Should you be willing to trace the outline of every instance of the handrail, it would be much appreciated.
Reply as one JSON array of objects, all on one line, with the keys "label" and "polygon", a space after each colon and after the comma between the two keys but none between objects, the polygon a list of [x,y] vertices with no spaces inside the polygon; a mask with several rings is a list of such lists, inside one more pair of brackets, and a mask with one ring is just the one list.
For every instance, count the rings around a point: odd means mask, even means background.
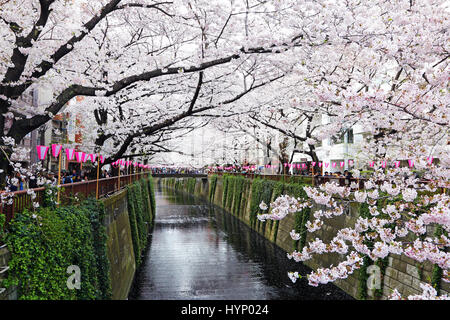
[{"label": "handrail", "polygon": [[[4,203],[0,205],[0,212],[6,215],[6,223],[9,223],[16,213],[33,207],[33,202],[37,202],[42,206],[45,188],[41,187],[32,189],[36,195],[36,199],[31,201],[31,197],[28,193],[28,190],[21,190],[8,193],[13,200],[12,204]],[[129,175],[118,176],[107,178],[98,179],[99,198],[117,191],[139,179],[144,175],[150,174],[152,172],[148,171]],[[95,197],[97,184],[97,180],[89,180],[89,181],[61,184],[63,191],[61,192],[62,198],[70,196],[80,194],[86,197],[93,196]],[[62,204],[65,200],[61,200]]]},{"label": "handrail", "polygon": [[[351,183],[354,182],[359,186],[359,189],[364,189],[364,183],[370,179],[366,178],[360,178],[350,177],[352,178],[329,176],[320,176],[302,175],[298,175],[268,174],[256,173],[222,172],[217,172],[215,173],[211,173],[208,175],[213,175],[215,174],[221,176],[225,174],[248,177],[252,179],[258,177],[276,181],[280,181],[285,180],[292,178],[303,179],[311,180],[311,185],[318,185],[326,183],[326,182],[335,181],[341,186],[350,186]],[[418,181],[424,185],[433,181],[427,180],[422,179]]]}]

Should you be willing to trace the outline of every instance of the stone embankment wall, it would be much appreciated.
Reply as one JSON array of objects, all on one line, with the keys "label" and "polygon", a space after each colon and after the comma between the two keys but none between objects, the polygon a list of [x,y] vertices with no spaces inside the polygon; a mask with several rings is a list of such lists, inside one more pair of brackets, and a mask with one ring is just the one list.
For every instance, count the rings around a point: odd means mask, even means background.
[{"label": "stone embankment wall", "polygon": [[[292,240],[289,234],[292,230],[300,231],[301,225],[313,217],[313,211],[319,209],[314,207],[308,215],[297,214],[288,216],[279,222],[269,221],[265,222],[255,221],[255,205],[259,205],[261,199],[266,199],[265,203],[272,201],[281,194],[289,194],[297,197],[301,193],[302,183],[266,181],[262,187],[254,187],[255,180],[233,177],[234,182],[226,181],[228,178],[213,176],[207,178],[156,178],[157,183],[186,192],[210,201],[216,205],[225,209],[285,251],[290,253],[295,249],[299,250],[301,246],[298,242]],[[392,255],[376,264],[380,266],[381,274],[381,288],[377,290],[367,288],[367,280],[370,275],[362,268],[343,280],[338,280],[333,283],[352,296],[358,299],[386,299],[395,287],[404,296],[421,293],[420,282],[431,282],[433,266],[428,263],[420,265],[415,261],[404,256]],[[360,207],[353,203],[342,216],[326,220],[326,224],[318,231],[312,234],[308,233],[306,239],[300,240],[303,244],[318,238],[326,243],[330,241],[340,229],[353,226],[355,221],[360,215]],[[304,264],[313,269],[335,265],[344,260],[344,255],[334,253],[319,255]],[[441,289],[441,294],[448,294],[450,288],[448,283],[440,281]],[[267,193],[263,188],[270,189]],[[259,191],[258,195],[251,194]]]},{"label": "stone embankment wall", "polygon": [[136,269],[128,210],[127,197],[127,190],[123,190],[104,200],[105,210],[105,222],[107,237],[107,252],[110,263],[110,269],[112,296],[112,300],[122,300],[127,298],[129,291],[131,287]]}]

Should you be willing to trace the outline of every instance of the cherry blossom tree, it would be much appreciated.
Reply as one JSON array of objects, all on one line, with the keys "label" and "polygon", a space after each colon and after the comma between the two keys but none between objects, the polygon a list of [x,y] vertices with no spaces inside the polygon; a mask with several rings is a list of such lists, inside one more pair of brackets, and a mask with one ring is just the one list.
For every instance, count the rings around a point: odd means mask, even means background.
[{"label": "cherry blossom tree", "polygon": [[[365,256],[375,261],[391,254],[408,256],[420,262],[427,261],[442,269],[443,280],[448,281],[449,257],[449,198],[448,193],[450,169],[448,134],[450,109],[448,102],[448,4],[444,1],[400,1],[394,2],[372,1],[367,3],[343,1],[328,2],[324,1],[299,3],[297,23],[307,37],[321,29],[327,36],[323,45],[305,51],[305,63],[302,67],[304,86],[309,86],[315,95],[314,99],[305,102],[313,106],[323,104],[334,117],[334,122],[315,133],[315,137],[320,140],[334,135],[347,126],[358,123],[365,127],[371,138],[364,146],[364,160],[375,160],[378,168],[366,183],[364,190],[358,190],[356,185],[351,188],[328,183],[317,188],[305,187],[309,199],[304,202],[285,195],[271,203],[271,213],[260,215],[260,219],[281,219],[287,214],[315,206],[314,218],[306,224],[307,231],[312,233],[322,228],[326,221],[342,214],[349,202],[357,202],[368,209],[368,216],[359,218],[354,226],[340,230],[331,242],[325,243],[320,239],[313,239],[299,252],[290,253],[287,257],[299,261],[308,261],[313,255],[335,252],[346,255],[338,266],[317,269],[308,275],[309,284],[316,285],[343,279],[361,267]],[[392,168],[395,160],[410,159],[414,164],[414,169],[422,172],[428,183],[423,184],[410,168]],[[424,284],[424,294],[409,299],[433,299],[439,297],[434,289]],[[300,275],[292,271],[289,276],[294,282]],[[430,165],[425,160],[430,157],[439,160]],[[301,236],[294,231],[290,234],[294,240]],[[387,167],[380,167],[380,160],[389,163]],[[396,290],[391,298],[400,298]],[[359,177],[359,170],[354,170],[354,176]],[[320,210],[316,207],[322,205],[325,209]]]},{"label": "cherry blossom tree", "polygon": [[[278,132],[306,146],[304,151],[314,159],[315,142],[334,136],[358,123],[365,128],[371,138],[363,146],[361,163],[369,159],[378,162],[411,159],[430,183],[423,185],[409,169],[378,168],[363,191],[327,184],[319,188],[306,188],[310,200],[303,203],[286,196],[274,201],[271,213],[260,218],[279,218],[294,210],[319,204],[328,209],[316,212],[308,227],[311,232],[322,226],[323,220],[342,214],[344,202],[355,201],[367,207],[370,216],[359,219],[355,226],[340,231],[330,245],[314,239],[302,252],[294,252],[289,256],[300,261],[325,252],[341,252],[347,256],[338,267],[315,270],[308,279],[314,285],[345,277],[359,267],[364,255],[374,260],[390,254],[405,254],[419,261],[429,261],[442,268],[444,276],[448,276],[448,238],[448,196],[443,190],[448,188],[450,175],[448,73],[449,61],[448,0],[357,1],[349,0],[247,0],[243,1],[195,0],[154,1],[146,0],[103,0],[85,1],[41,0],[0,0],[0,133],[3,139],[1,169],[6,171],[13,148],[30,132],[43,125],[64,108],[69,100],[79,95],[87,97],[78,107],[92,117],[88,139],[93,151],[105,153],[111,161],[129,154],[164,152],[177,137],[202,124],[198,119],[214,118],[225,122],[229,119],[221,116],[233,114],[270,132]],[[31,108],[29,101],[33,88],[48,86],[53,89],[53,97],[49,105],[39,108]],[[325,113],[333,118],[332,124],[315,126],[313,117]],[[426,234],[425,225],[444,229],[441,235]],[[401,240],[407,233],[418,237],[411,244]],[[426,163],[427,156],[437,159],[431,166]],[[437,296],[425,286],[427,297]],[[296,131],[300,123],[306,129]]]},{"label": "cherry blossom tree", "polygon": [[[206,82],[216,79],[232,78],[238,71],[248,77],[256,71],[247,65],[256,61],[247,62],[250,55],[254,60],[262,59],[266,56],[278,55],[291,48],[301,46],[302,35],[282,27],[276,3],[256,1],[235,2],[213,1],[146,1],[119,0],[73,1],[51,0],[29,1],[11,0],[2,4],[0,21],[2,36],[0,73],[2,77],[0,85],[0,133],[18,143],[25,135],[44,124],[62,109],[71,98],[80,95],[88,97],[122,99],[116,95],[126,91],[128,95],[135,94],[134,99],[158,92],[159,99],[164,92],[179,92],[186,89],[184,82],[190,73],[199,75],[189,78],[203,87],[204,70],[212,70],[211,75],[206,75]],[[49,85],[54,91],[53,101],[41,111],[26,104],[26,97],[36,86]],[[140,126],[141,132],[128,135],[113,158],[120,157],[137,136],[152,134],[156,128],[152,126]],[[173,114],[165,111],[163,118],[170,123],[203,109],[194,110],[192,105],[183,113]],[[281,75],[278,65],[258,72],[266,74],[266,82]],[[227,94],[213,93],[219,103],[224,103],[240,93],[231,96]],[[100,133],[100,146],[109,135]],[[267,59],[266,67],[281,58]],[[9,117],[13,122],[5,127],[5,121]],[[116,108],[121,113],[122,100]],[[100,105],[96,116],[103,111]],[[155,126],[167,125],[164,121]],[[157,84],[168,87],[159,89]],[[229,67],[217,68],[224,65]]]}]

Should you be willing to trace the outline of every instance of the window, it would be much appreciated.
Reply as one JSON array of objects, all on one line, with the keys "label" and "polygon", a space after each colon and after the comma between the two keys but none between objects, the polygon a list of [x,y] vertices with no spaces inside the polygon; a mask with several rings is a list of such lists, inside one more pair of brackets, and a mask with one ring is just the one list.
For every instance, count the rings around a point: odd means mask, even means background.
[{"label": "window", "polygon": [[332,145],[344,143],[344,134],[346,133],[341,133],[336,136],[333,136],[330,141],[331,142],[330,145]]},{"label": "window", "polygon": [[342,132],[336,136],[333,136],[330,140],[330,145],[332,145],[341,144],[345,142],[345,135],[347,135],[347,142],[350,143],[354,143],[354,140],[353,129],[349,129],[347,130]]},{"label": "window", "polygon": [[353,129],[349,129],[348,131],[347,129],[347,139],[348,143],[354,143],[354,138]]}]

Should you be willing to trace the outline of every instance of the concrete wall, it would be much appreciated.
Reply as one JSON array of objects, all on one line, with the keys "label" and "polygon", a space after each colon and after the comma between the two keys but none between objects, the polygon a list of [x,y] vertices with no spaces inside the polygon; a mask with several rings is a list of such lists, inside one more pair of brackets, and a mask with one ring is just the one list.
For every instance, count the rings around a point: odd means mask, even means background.
[{"label": "concrete wall", "polygon": [[[416,266],[417,262],[404,256],[393,255],[388,258],[389,262],[383,280],[383,296],[380,298],[385,300],[395,287],[403,296],[422,293],[420,283],[428,280],[431,276],[432,265],[428,263],[424,264],[421,279],[419,279],[419,274]],[[285,251],[291,253],[293,250],[294,243],[289,234],[294,229],[295,221],[294,215],[289,215],[279,222],[278,231],[275,226],[275,222],[269,221],[257,224],[254,229],[256,231]],[[353,204],[345,215],[325,220],[324,226],[318,231],[314,233],[308,233],[307,242],[314,240],[316,238],[322,239],[325,243],[330,241],[337,233],[338,230],[347,227],[352,227],[359,214],[359,207]],[[235,214],[238,218],[251,227],[250,222],[250,209],[252,180],[246,179],[240,205],[240,210]],[[336,253],[329,254],[316,255],[314,259],[308,261],[304,264],[313,269],[335,265],[344,260],[344,256]],[[358,294],[359,276],[359,271],[357,271],[344,280],[338,280],[333,283],[342,289],[353,297],[357,298]],[[223,178],[218,176],[214,197],[212,202],[222,208],[223,186]],[[195,189],[195,195],[207,199],[209,194],[209,180],[206,184],[197,178]],[[450,290],[450,284],[441,281],[441,294],[449,294]],[[169,180],[162,178],[158,178],[155,182],[167,185]],[[374,299],[372,290],[368,290],[369,299]],[[187,180],[187,178],[181,178],[181,180]],[[310,219],[314,217],[311,213]],[[226,209],[230,212],[229,208],[224,208]]]},{"label": "concrete wall", "polygon": [[110,270],[112,293],[112,299],[117,300],[127,299],[129,291],[131,287],[136,269],[131,232],[127,207],[127,191],[125,189],[104,200],[103,200],[105,207],[105,223],[107,235],[107,253],[110,264]]}]

